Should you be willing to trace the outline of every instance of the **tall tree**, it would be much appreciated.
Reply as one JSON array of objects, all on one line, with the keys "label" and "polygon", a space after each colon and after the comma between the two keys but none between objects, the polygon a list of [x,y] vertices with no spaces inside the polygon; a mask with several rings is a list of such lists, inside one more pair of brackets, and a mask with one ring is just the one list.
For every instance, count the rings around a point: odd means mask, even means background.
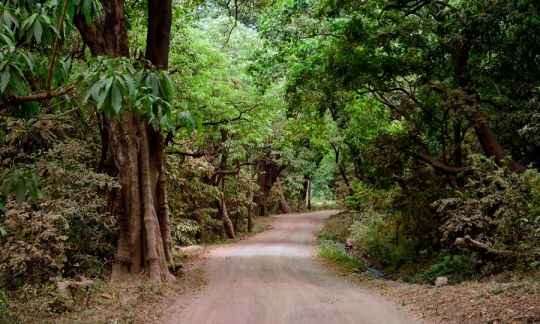
[{"label": "tall tree", "polygon": [[[103,138],[107,147],[107,159],[112,162],[122,188],[118,201],[118,220],[120,228],[118,248],[112,274],[112,279],[120,279],[126,276],[138,275],[142,273],[153,281],[160,282],[171,280],[173,276],[168,272],[167,263],[172,261],[172,243],[163,160],[164,150],[164,138],[162,133],[153,129],[151,125],[141,120],[141,116],[128,108],[119,118],[106,118],[104,122],[106,134]],[[129,50],[123,1],[115,0],[108,1],[102,0],[103,14],[88,25],[83,16],[75,17],[75,23],[83,38],[94,56],[129,57]],[[172,9],[170,0],[149,0],[148,5],[148,28],[146,58],[159,69],[167,69],[168,63]]]}]

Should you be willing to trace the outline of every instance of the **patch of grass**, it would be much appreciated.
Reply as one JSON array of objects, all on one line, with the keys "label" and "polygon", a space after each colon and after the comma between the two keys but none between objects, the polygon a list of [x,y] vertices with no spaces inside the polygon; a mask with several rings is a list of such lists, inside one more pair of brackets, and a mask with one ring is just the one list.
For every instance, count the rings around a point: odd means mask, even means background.
[{"label": "patch of grass", "polygon": [[258,217],[253,220],[254,224],[253,225],[252,231],[251,233],[247,233],[245,234],[249,236],[254,235],[258,233],[263,232],[270,228],[270,221],[268,217]]},{"label": "patch of grass", "polygon": [[325,240],[332,240],[338,242],[344,243],[349,236],[349,228],[353,222],[357,219],[359,214],[355,213],[347,212],[341,212],[328,217],[325,221],[323,229],[319,230],[315,233],[320,239]]},{"label": "patch of grass", "polygon": [[[253,219],[253,223],[252,232],[239,231],[235,233],[236,237],[241,240],[246,239],[254,235],[265,231],[271,227],[270,222],[270,217],[257,217]],[[206,243],[207,246],[219,245],[224,244],[233,243],[237,241],[224,236],[222,239],[217,239],[210,242]]]},{"label": "patch of grass", "polygon": [[457,283],[467,279],[471,279],[474,275],[474,271],[470,269],[469,264],[471,256],[469,255],[446,255],[439,261],[433,264],[426,269],[410,277],[407,281],[415,283],[429,283],[433,284],[437,277],[441,276],[445,276],[449,278],[450,283]]},{"label": "patch of grass", "polygon": [[338,205],[336,200],[330,200],[322,198],[314,197],[312,199],[312,209],[315,210],[320,210],[335,209]]},{"label": "patch of grass", "polygon": [[344,252],[338,248],[334,246],[333,242],[327,241],[321,241],[318,251],[317,255],[321,258],[328,262],[333,264],[341,270],[346,271],[351,271],[358,268],[363,268],[362,264],[356,260],[350,257]]}]

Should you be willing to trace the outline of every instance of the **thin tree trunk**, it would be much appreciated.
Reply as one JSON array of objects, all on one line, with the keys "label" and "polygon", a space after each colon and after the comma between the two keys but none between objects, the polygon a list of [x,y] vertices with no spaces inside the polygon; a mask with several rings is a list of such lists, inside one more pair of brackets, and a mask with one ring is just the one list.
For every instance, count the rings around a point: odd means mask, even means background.
[{"label": "thin tree trunk", "polygon": [[303,181],[303,186],[300,193],[298,204],[298,208],[300,211],[307,207],[306,206],[306,201],[307,195],[308,181],[306,178],[304,182]]},{"label": "thin tree trunk", "polygon": [[250,233],[251,233],[253,229],[253,209],[251,205],[253,200],[253,192],[250,190],[248,194],[248,201],[249,203],[247,215],[247,220],[248,224],[247,225],[249,234]]},{"label": "thin tree trunk", "polygon": [[311,204],[312,190],[312,178],[308,179],[308,202],[307,206],[308,210],[311,210],[312,208]]},{"label": "thin tree trunk", "polygon": [[224,223],[225,228],[227,236],[232,239],[236,239],[236,236],[235,236],[233,224],[228,215],[227,207],[224,198],[219,198],[218,203],[221,218]]},{"label": "thin tree trunk", "polygon": [[247,227],[249,233],[251,233],[253,229],[253,210],[252,206],[253,198],[253,193],[251,188],[252,184],[252,177],[251,166],[249,166],[248,184],[249,188],[247,197],[248,203],[249,204],[247,210],[247,223],[248,221]]},{"label": "thin tree trunk", "polygon": [[201,215],[197,215],[196,218],[200,228],[199,235],[199,243],[203,244],[206,243],[205,238],[205,223],[203,218]]},{"label": "thin tree trunk", "polygon": [[289,214],[290,212],[290,210],[285,197],[280,181],[279,177],[276,177],[276,181],[277,187],[279,191],[281,203],[281,210],[282,214]]},{"label": "thin tree trunk", "polygon": [[350,196],[354,195],[354,192],[351,187],[343,166],[339,163],[340,151],[336,146],[332,145],[335,155],[335,162],[337,166],[338,164],[338,168],[345,184],[349,193]]},{"label": "thin tree trunk", "polygon": [[350,184],[344,169],[341,165],[338,167],[341,175],[347,188],[349,195],[352,196],[354,195],[354,191]]}]

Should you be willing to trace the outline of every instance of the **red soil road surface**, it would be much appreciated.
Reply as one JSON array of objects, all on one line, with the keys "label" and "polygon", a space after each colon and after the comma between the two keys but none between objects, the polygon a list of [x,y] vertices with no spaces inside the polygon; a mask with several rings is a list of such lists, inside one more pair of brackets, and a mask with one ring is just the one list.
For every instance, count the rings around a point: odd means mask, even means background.
[{"label": "red soil road surface", "polygon": [[205,269],[208,284],[192,301],[178,300],[173,311],[159,321],[160,323],[197,324],[284,324],[385,323],[421,323],[420,319],[372,294],[368,291],[354,286],[342,279],[322,269],[312,258],[315,252],[315,237],[312,232],[322,225],[323,220],[338,211],[318,211],[315,212],[274,216],[272,222],[273,228],[244,241],[219,247],[209,253]]}]

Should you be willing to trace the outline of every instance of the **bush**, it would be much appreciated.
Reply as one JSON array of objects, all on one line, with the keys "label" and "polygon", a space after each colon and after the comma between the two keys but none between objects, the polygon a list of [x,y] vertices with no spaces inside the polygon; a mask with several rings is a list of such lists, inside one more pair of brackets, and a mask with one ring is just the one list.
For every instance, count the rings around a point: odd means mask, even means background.
[{"label": "bush", "polygon": [[448,277],[450,283],[457,283],[465,279],[471,278],[475,273],[469,266],[471,257],[470,253],[465,255],[445,255],[442,260],[432,265],[428,268],[415,275],[410,278],[410,282],[425,283],[429,283],[434,284],[437,277],[444,276]]},{"label": "bush", "polygon": [[475,156],[472,160],[472,174],[467,178],[467,182],[463,188],[459,188],[453,197],[438,200],[433,204],[444,217],[444,222],[441,227],[443,240],[450,246],[458,236],[469,235],[498,249],[508,249],[520,252],[524,257],[532,262],[539,256],[537,248],[540,244],[540,175],[534,170],[529,170],[521,175],[510,172],[507,168],[498,167],[493,160],[479,156]]},{"label": "bush", "polygon": [[332,240],[336,242],[345,243],[347,239],[350,235],[349,229],[353,222],[361,217],[361,213],[353,212],[343,212],[341,213],[335,214],[325,219],[325,225],[323,229],[317,231],[316,233],[318,237],[324,240]]},{"label": "bush", "polygon": [[361,213],[360,219],[353,222],[349,229],[350,235],[348,241],[353,244],[353,249],[358,256],[384,268],[388,272],[395,272],[399,267],[408,262],[414,262],[415,252],[408,239],[397,243],[395,239],[397,229],[394,225],[393,215],[391,214],[367,209]]},{"label": "bush", "polygon": [[104,260],[113,257],[116,235],[114,217],[104,211],[107,203],[105,197],[107,192],[118,184],[107,175],[95,172],[91,166],[95,159],[94,150],[81,141],[73,140],[55,145],[46,151],[35,155],[35,162],[27,167],[33,172],[40,175],[40,186],[46,194],[46,198],[42,197],[36,203],[27,202],[20,207],[16,205],[12,196],[8,198],[6,213],[0,220],[0,226],[5,234],[0,239],[2,251],[0,255],[0,286],[12,289],[27,283],[44,283],[56,277],[73,277],[79,274],[90,276],[99,276],[99,269]]}]

